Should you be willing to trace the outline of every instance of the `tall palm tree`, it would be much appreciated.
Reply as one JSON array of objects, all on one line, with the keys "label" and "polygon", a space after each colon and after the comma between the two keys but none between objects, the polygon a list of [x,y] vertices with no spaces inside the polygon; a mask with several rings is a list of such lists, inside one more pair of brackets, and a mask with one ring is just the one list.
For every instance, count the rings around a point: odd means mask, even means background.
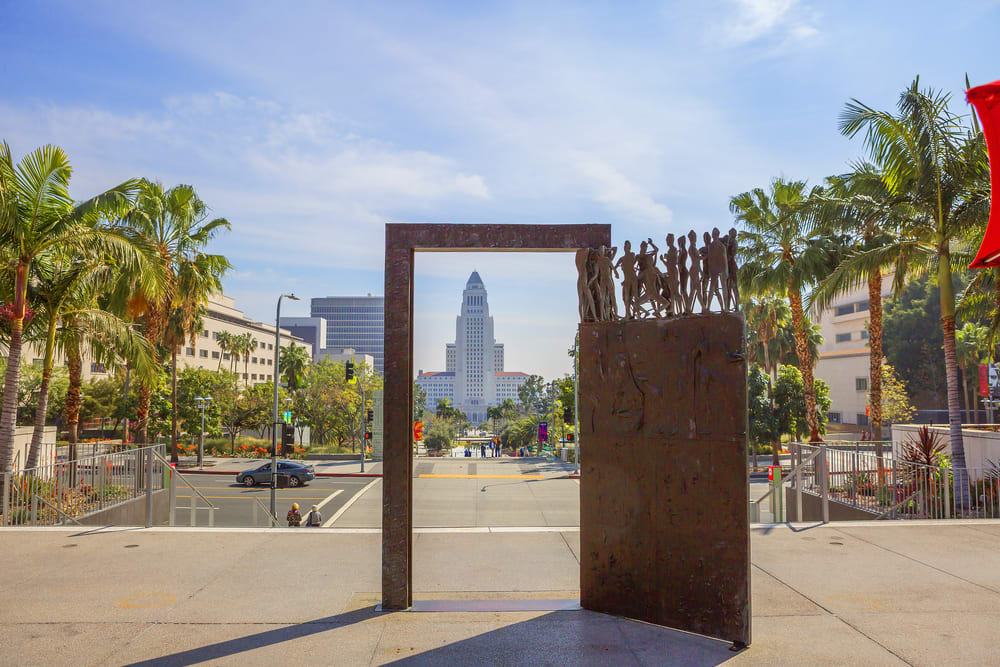
[{"label": "tall palm tree", "polygon": [[769,376],[769,391],[771,386],[771,379],[776,376],[781,354],[775,356],[773,342],[778,338],[781,329],[789,325],[791,318],[790,307],[785,299],[771,295],[766,295],[758,299],[746,299],[741,307],[745,314],[748,332],[750,361],[761,366]]},{"label": "tall palm tree", "polygon": [[[230,223],[223,218],[208,220],[208,209],[191,185],[179,185],[166,190],[159,182],[142,181],[135,204],[121,220],[121,224],[146,240],[155,250],[157,256],[156,263],[165,279],[162,294],[153,294],[126,283],[123,287],[131,296],[130,304],[133,312],[142,318],[145,336],[155,345],[162,345],[171,310],[182,303],[178,298],[184,265],[193,264],[219,230],[230,228]],[[153,386],[151,382],[139,382],[137,415],[140,441],[148,441],[148,415]],[[231,265],[222,255],[206,255],[214,270],[219,274]]]},{"label": "tall palm tree", "polygon": [[248,365],[250,360],[250,356],[253,351],[257,349],[258,345],[258,340],[250,333],[248,332],[242,335],[242,341],[241,356],[243,357],[244,365],[244,370],[243,377],[245,386],[248,386]]},{"label": "tall palm tree", "polygon": [[112,314],[93,306],[93,296],[98,289],[112,280],[115,269],[103,256],[64,255],[33,263],[32,272],[35,277],[32,290],[46,325],[46,334],[43,344],[43,363],[39,398],[33,432],[25,467],[32,468],[36,465],[43,435],[48,405],[48,389],[53,369],[55,352],[66,343],[72,344],[82,335],[91,337],[133,361],[141,375],[153,374],[152,350],[145,338],[135,333],[128,324]]},{"label": "tall palm tree", "polygon": [[311,360],[305,346],[296,346],[293,342],[290,346],[280,349],[278,365],[278,377],[282,378],[286,384],[289,391],[294,394],[301,385],[305,369]]},{"label": "tall palm tree", "polygon": [[[871,163],[861,162],[849,173],[828,178],[829,205],[826,209],[824,231],[845,234],[850,240],[849,256],[892,247],[897,239],[900,223],[911,211],[904,197],[887,189],[881,170]],[[868,263],[844,261],[821,282],[811,294],[809,308],[817,312],[827,308],[835,297],[866,284],[869,298],[869,391],[870,421],[877,458],[882,458],[882,333],[883,306],[882,301],[883,279],[887,272],[893,271],[896,264],[903,263],[895,273],[892,288],[894,294],[901,288],[906,277],[905,256],[878,255],[882,262]]]},{"label": "tall palm tree", "polygon": [[983,135],[964,125],[962,118],[949,110],[950,95],[935,90],[920,90],[918,78],[899,97],[896,113],[874,109],[855,99],[848,103],[841,115],[840,128],[844,135],[852,138],[862,133],[871,159],[880,171],[887,192],[904,199],[908,212],[899,223],[898,239],[885,246],[855,255],[849,262],[858,265],[882,265],[896,257],[897,281],[908,275],[932,272],[936,274],[940,294],[948,399],[950,438],[955,473],[953,477],[956,502],[963,508],[969,505],[969,492],[963,439],[955,336],[956,324],[956,300],[952,262],[968,263],[964,250],[952,246],[961,237],[964,229],[987,216],[989,203],[980,186],[988,165]]},{"label": "tall palm tree", "polygon": [[230,353],[235,347],[234,343],[235,335],[225,331],[217,332],[216,342],[220,349],[219,362],[218,360],[217,371],[221,371],[221,363],[224,358],[230,357]]},{"label": "tall palm tree", "polygon": [[991,333],[988,327],[968,322],[961,328],[956,330],[956,353],[967,414],[970,409],[978,424],[978,411],[974,397],[975,393],[970,387],[968,372],[971,368],[973,378],[977,377],[976,370],[979,364],[989,360],[989,353],[991,346]]},{"label": "tall palm tree", "polygon": [[795,333],[796,351],[804,385],[810,441],[815,442],[820,440],[813,372],[814,357],[810,354],[802,292],[829,270],[835,252],[828,238],[817,238],[813,199],[822,195],[822,189],[817,187],[808,190],[805,181],[788,181],[778,178],[773,181],[769,193],[759,187],[731,198],[730,210],[742,225],[740,252],[744,262],[740,272],[740,292],[748,296],[774,295],[788,298]]},{"label": "tall palm tree", "polygon": [[72,170],[68,157],[60,148],[50,145],[39,148],[26,156],[15,166],[7,142],[0,144],[0,244],[13,251],[13,298],[10,307],[10,337],[2,409],[0,413],[0,472],[9,470],[12,462],[16,411],[16,390],[20,373],[20,362],[29,273],[33,263],[52,253],[67,251],[72,248],[83,250],[98,248],[121,261],[133,261],[134,248],[125,242],[123,236],[87,223],[108,215],[114,215],[128,205],[138,185],[137,181],[131,180],[76,205],[67,192]]}]

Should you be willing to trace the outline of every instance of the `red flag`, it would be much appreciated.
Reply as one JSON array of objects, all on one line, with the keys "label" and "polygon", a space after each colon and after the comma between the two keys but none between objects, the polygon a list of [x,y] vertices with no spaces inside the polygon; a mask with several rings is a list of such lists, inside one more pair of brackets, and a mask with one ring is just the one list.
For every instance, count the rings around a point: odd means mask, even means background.
[{"label": "red flag", "polygon": [[975,107],[980,118],[990,158],[991,176],[991,210],[986,232],[978,252],[969,268],[981,268],[1000,266],[1000,80],[992,83],[971,88],[967,92],[967,101]]}]

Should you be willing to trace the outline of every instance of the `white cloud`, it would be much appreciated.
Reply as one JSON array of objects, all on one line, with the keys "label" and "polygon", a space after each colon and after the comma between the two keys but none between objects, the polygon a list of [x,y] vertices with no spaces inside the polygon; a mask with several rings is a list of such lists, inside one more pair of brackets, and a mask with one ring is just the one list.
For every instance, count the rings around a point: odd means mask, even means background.
[{"label": "white cloud", "polygon": [[720,31],[716,33],[721,39],[723,45],[733,47],[745,45],[766,38],[775,38],[782,43],[789,40],[804,41],[818,35],[818,30],[811,24],[813,20],[808,11],[799,4],[799,0],[731,0],[736,10],[736,15],[724,22]]}]

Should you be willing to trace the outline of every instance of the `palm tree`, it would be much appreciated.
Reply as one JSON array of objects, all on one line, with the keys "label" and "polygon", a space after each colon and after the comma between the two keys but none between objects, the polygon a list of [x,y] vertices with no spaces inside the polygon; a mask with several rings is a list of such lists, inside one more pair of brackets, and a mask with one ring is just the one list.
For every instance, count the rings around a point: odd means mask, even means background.
[{"label": "palm tree", "polygon": [[769,391],[771,384],[771,378],[776,376],[777,368],[780,363],[780,353],[776,356],[773,343],[777,340],[781,329],[788,326],[791,318],[791,312],[787,301],[780,297],[766,295],[758,299],[748,299],[741,305],[745,314],[748,333],[750,362],[759,364],[769,374]]},{"label": "palm tree", "polygon": [[733,197],[729,208],[742,225],[740,253],[744,261],[740,273],[741,293],[751,296],[775,295],[788,298],[795,333],[796,351],[804,384],[810,442],[820,441],[813,371],[814,357],[810,354],[802,292],[827,272],[835,255],[829,239],[817,239],[813,200],[823,193],[818,186],[807,192],[804,181],[786,181],[779,178],[772,181],[770,193],[758,188]]},{"label": "palm tree", "polygon": [[975,392],[970,390],[969,378],[966,372],[971,368],[973,372],[973,377],[977,377],[976,372],[979,363],[989,361],[989,356],[991,332],[988,327],[968,322],[960,329],[956,329],[956,352],[967,413],[972,410],[978,424],[978,411],[974,398]]},{"label": "palm tree", "polygon": [[285,382],[289,391],[293,393],[301,386],[305,368],[309,364],[310,358],[305,346],[297,346],[293,343],[287,347],[282,348],[279,355],[278,370],[280,376]]},{"label": "palm tree", "polygon": [[258,345],[258,340],[250,333],[248,332],[242,335],[242,347],[241,352],[244,362],[244,371],[243,375],[244,381],[244,385],[247,386],[248,382],[248,365],[250,360],[250,356],[253,351],[257,349]]},{"label": "palm tree", "polygon": [[217,332],[216,342],[220,349],[219,362],[218,360],[217,371],[221,371],[221,363],[223,359],[230,356],[230,352],[234,349],[235,343],[235,335],[225,331]]},{"label": "palm tree", "polygon": [[[850,257],[892,246],[897,238],[900,221],[910,212],[904,197],[888,191],[881,171],[872,163],[862,162],[855,166],[853,172],[828,178],[830,206],[826,208],[827,212],[824,228],[826,232],[844,234],[851,238]],[[835,297],[867,283],[869,302],[869,390],[870,421],[877,457],[882,458],[882,320],[883,316],[882,293],[884,275],[903,259],[903,265],[894,275],[892,293],[901,289],[906,276],[905,257],[869,253],[868,258],[879,257],[880,261],[863,263],[845,260],[811,293],[809,308],[817,312],[827,308]]]},{"label": "palm tree", "polygon": [[[208,221],[208,210],[191,185],[180,185],[165,190],[159,182],[142,181],[135,204],[121,220],[121,224],[143,238],[156,251],[156,263],[165,279],[163,294],[153,294],[127,283],[122,286],[132,296],[130,304],[134,313],[142,317],[146,337],[155,345],[162,345],[171,311],[185,302],[180,284],[186,266],[192,266],[199,261],[207,262],[213,275],[218,276],[231,266],[224,256],[204,254],[203,250],[220,229],[230,229],[230,223],[222,217]],[[151,382],[141,382],[139,386],[137,416],[139,424],[139,439],[144,442],[148,441],[148,414],[152,391]]]},{"label": "palm tree", "polygon": [[15,166],[7,142],[0,144],[0,244],[13,251],[13,298],[10,307],[10,336],[2,410],[0,414],[0,472],[9,470],[12,462],[16,411],[16,400],[29,274],[33,263],[51,254],[71,249],[88,250],[100,249],[119,261],[134,261],[134,248],[125,242],[123,235],[87,223],[108,215],[113,215],[127,206],[139,183],[133,179],[75,206],[68,192],[72,169],[67,156],[60,148],[49,145],[37,149],[25,157]]},{"label": "palm tree", "polygon": [[152,350],[145,338],[135,333],[127,323],[110,313],[93,307],[95,293],[101,286],[111,281],[114,272],[113,265],[101,256],[50,256],[47,261],[37,261],[31,266],[34,277],[32,290],[46,325],[41,383],[34,427],[26,464],[27,469],[35,467],[43,435],[48,404],[48,389],[53,368],[55,349],[73,343],[82,335],[92,338],[132,361],[142,375],[153,374]]},{"label": "palm tree", "polygon": [[875,110],[853,98],[841,114],[840,127],[842,134],[852,138],[862,132],[871,158],[882,174],[882,180],[889,194],[904,199],[907,211],[899,222],[898,238],[887,245],[858,254],[851,261],[858,265],[884,265],[891,260],[897,263],[897,282],[914,273],[936,272],[940,294],[948,399],[950,438],[955,473],[953,477],[956,502],[963,508],[968,506],[969,498],[961,416],[955,334],[956,326],[956,297],[951,262],[968,263],[964,252],[958,253],[951,245],[961,238],[964,229],[985,218],[989,203],[983,196],[982,181],[988,166],[984,139],[981,133],[964,126],[962,119],[949,110],[950,95],[935,90],[920,90],[918,78],[900,95],[897,105],[898,113]]}]

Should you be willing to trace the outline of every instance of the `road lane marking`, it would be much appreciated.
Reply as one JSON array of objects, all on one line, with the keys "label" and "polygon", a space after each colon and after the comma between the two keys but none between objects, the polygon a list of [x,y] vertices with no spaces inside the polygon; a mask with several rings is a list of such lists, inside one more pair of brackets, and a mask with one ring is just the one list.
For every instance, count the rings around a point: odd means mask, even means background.
[{"label": "road lane marking", "polygon": [[[288,496],[282,495],[278,498],[284,501],[285,500],[321,500],[329,497],[325,496],[308,496],[304,497],[300,496]],[[221,499],[252,500],[255,496],[238,496],[203,496],[207,499]],[[176,498],[191,498],[191,495],[184,495],[178,494]]]},{"label": "road lane marking", "polygon": [[339,519],[344,512],[350,507],[366,492],[375,484],[381,480],[381,478],[376,478],[362,488],[358,493],[353,496],[329,519],[323,523],[321,527],[330,527],[335,521]]},{"label": "road lane marking", "polygon": [[328,496],[321,502],[317,506],[317,511],[321,510],[327,503],[339,494],[342,493],[343,489],[338,489]]},{"label": "road lane marking", "polygon": [[536,480],[541,480],[545,479],[544,475],[482,475],[476,474],[472,475],[464,474],[420,474],[418,478],[437,478],[460,479],[513,479]]}]

